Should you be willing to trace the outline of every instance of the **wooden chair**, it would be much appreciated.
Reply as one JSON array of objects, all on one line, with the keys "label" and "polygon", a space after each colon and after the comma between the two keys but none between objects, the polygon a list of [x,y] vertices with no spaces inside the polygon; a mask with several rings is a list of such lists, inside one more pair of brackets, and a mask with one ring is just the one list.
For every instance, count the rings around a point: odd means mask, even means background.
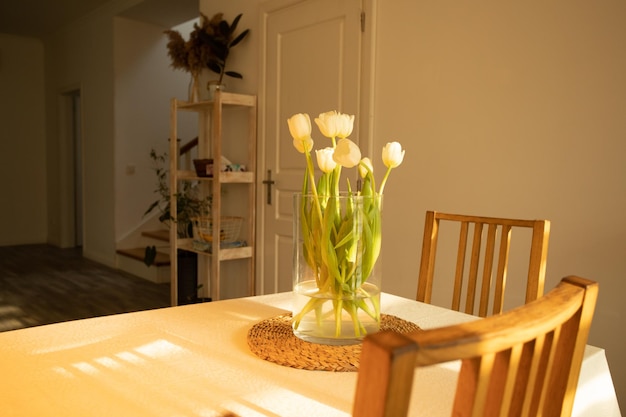
[{"label": "wooden chair", "polygon": [[[378,417],[407,416],[415,368],[456,360],[461,362],[452,415],[456,417],[517,416],[570,417],[586,343],[597,299],[598,283],[577,277],[566,277],[550,292],[534,302],[523,305],[507,312],[467,323],[416,332],[405,335],[388,331],[369,335],[363,341],[353,413],[354,417]],[[429,398],[419,398],[426,403]]]},{"label": "wooden chair", "polygon": [[[503,311],[507,271],[512,232],[514,228],[532,228],[532,236],[529,265],[526,288],[525,303],[532,301],[543,295],[550,222],[546,220],[521,220],[463,215],[427,211],[426,215],[420,267],[418,281],[417,301],[431,303],[438,238],[441,221],[460,223],[457,259],[451,308],[460,312],[463,291],[465,291],[465,303],[464,312],[484,317],[490,314],[497,314]],[[471,248],[468,271],[465,275],[467,245],[471,233]],[[487,228],[485,245],[481,245],[484,227]],[[478,313],[475,312],[475,301],[479,293]],[[482,273],[479,275],[479,265],[482,265]],[[492,292],[492,281],[496,281]],[[493,304],[489,314],[489,304]],[[497,235],[501,236],[497,243]]]}]

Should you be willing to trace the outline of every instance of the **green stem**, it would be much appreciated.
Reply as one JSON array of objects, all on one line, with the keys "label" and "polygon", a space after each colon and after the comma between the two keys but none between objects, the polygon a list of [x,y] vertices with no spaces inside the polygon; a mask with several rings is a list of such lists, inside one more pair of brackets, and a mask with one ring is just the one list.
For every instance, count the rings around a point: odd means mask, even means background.
[{"label": "green stem", "polygon": [[381,183],[381,187],[379,193],[381,195],[383,195],[384,188],[387,180],[392,169],[393,168],[389,167],[386,172],[384,177]]}]

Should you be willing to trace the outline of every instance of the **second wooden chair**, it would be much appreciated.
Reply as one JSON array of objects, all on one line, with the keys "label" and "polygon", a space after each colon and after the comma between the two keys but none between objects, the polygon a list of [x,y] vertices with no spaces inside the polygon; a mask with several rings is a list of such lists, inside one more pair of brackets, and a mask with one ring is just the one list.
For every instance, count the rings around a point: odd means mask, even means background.
[{"label": "second wooden chair", "polygon": [[[504,306],[504,297],[512,230],[516,228],[528,228],[532,230],[532,235],[529,264],[526,287],[525,304],[543,295],[550,224],[549,220],[522,220],[442,213],[429,210],[426,215],[416,301],[430,303],[432,297],[437,247],[441,221],[459,223],[460,227],[451,309],[483,317],[488,315],[502,313]],[[471,235],[471,250],[469,260],[469,268],[466,273],[468,239]],[[483,232],[486,225],[486,242],[482,244]],[[465,294],[464,308],[462,309],[462,294]],[[478,296],[478,312],[474,306]],[[482,264],[482,274],[478,271]],[[499,243],[496,241],[499,233]]]},{"label": "second wooden chair", "polygon": [[415,393],[415,401],[428,402],[428,397],[420,397],[412,389],[415,369],[456,360],[462,361],[451,415],[459,417],[516,416],[566,417],[571,415],[585,348],[597,300],[598,283],[578,277],[565,277],[557,287],[534,302],[520,306],[504,313],[466,323],[403,334],[387,331],[368,335],[363,342],[353,413],[354,417],[403,417],[408,415],[411,397]]}]

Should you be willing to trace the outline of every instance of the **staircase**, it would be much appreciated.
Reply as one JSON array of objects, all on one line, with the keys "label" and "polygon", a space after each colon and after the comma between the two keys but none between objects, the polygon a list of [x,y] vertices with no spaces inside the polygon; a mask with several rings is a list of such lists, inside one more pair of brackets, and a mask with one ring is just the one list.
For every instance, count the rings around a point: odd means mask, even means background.
[{"label": "staircase", "polygon": [[[147,224],[143,224],[134,231],[120,243],[122,246],[127,245],[131,248],[122,248],[116,250],[117,256],[117,268],[121,270],[156,283],[170,283],[170,263],[169,230],[165,229],[150,230],[152,226],[148,225],[146,230],[139,232]],[[181,159],[179,165],[185,169],[192,169],[192,151],[198,147],[198,136],[187,143],[179,147],[179,155]],[[153,264],[147,267],[144,262],[145,251],[147,246],[154,246],[157,248],[157,254]],[[152,225],[155,225],[154,218],[159,216],[152,214]]]},{"label": "staircase", "polygon": [[[169,230],[157,230],[141,232],[141,236],[146,243],[145,246],[122,249],[117,249],[117,267],[121,270],[156,283],[170,283],[170,277],[169,235]],[[153,264],[147,267],[144,262],[145,251],[146,247],[155,245],[157,249],[157,254]]]}]

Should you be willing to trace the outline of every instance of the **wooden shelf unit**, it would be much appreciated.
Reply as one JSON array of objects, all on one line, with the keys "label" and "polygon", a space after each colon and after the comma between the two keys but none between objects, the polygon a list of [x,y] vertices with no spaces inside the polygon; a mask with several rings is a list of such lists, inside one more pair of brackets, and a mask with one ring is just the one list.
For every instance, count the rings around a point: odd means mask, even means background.
[{"label": "wooden shelf unit", "polygon": [[193,239],[184,239],[178,238],[175,227],[170,228],[171,280],[171,295],[172,305],[177,305],[178,296],[177,291],[178,270],[177,255],[179,249],[199,253],[208,262],[199,262],[199,275],[202,275],[202,265],[208,264],[209,275],[210,297],[214,300],[220,300],[221,262],[239,259],[247,259],[247,295],[255,295],[255,197],[256,148],[257,100],[256,96],[216,91],[212,100],[195,102],[190,102],[172,99],[170,109],[170,138],[178,138],[178,113],[182,111],[197,113],[199,118],[198,151],[198,158],[213,158],[213,161],[221,161],[222,153],[223,132],[227,127],[223,126],[223,111],[229,108],[240,108],[247,109],[247,136],[245,145],[247,150],[246,172],[230,172],[220,171],[220,163],[214,163],[213,177],[200,177],[193,170],[179,169],[177,140],[170,140],[169,163],[171,198],[170,204],[172,217],[176,218],[176,195],[181,181],[197,181],[202,184],[212,196],[213,241],[218,242],[220,237],[222,210],[222,187],[226,184],[244,184],[247,188],[247,211],[242,229],[246,231],[244,238],[247,246],[232,248],[223,248],[215,244],[210,253],[193,249]]}]

